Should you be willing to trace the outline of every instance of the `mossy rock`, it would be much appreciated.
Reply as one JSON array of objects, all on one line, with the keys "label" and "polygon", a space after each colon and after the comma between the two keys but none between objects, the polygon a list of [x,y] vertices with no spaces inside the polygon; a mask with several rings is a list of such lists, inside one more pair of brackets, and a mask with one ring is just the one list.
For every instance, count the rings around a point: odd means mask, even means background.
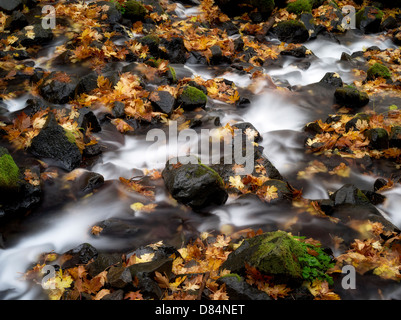
[{"label": "mossy rock", "polygon": [[311,12],[312,9],[312,5],[310,1],[308,0],[297,0],[294,2],[292,2],[287,5],[287,10],[288,12],[293,13],[299,15],[305,12]]},{"label": "mossy rock", "polygon": [[167,78],[171,84],[173,84],[177,83],[177,77],[175,69],[173,67],[169,66],[167,72],[166,77],[167,75]]},{"label": "mossy rock", "polygon": [[20,171],[18,167],[11,156],[6,148],[0,147],[0,190],[7,191],[12,191],[18,189],[20,180]]},{"label": "mossy rock", "polygon": [[335,99],[338,104],[342,106],[345,106],[351,108],[359,108],[364,106],[369,103],[369,97],[367,93],[359,91],[359,90],[352,86],[344,86],[346,87],[337,88],[334,94]]},{"label": "mossy rock", "polygon": [[280,40],[288,43],[303,43],[309,39],[309,33],[307,29],[303,23],[299,21],[295,20],[287,20],[285,21],[280,21],[274,29],[273,28],[274,32]]},{"label": "mossy rock", "polygon": [[364,133],[366,137],[370,140],[370,142],[369,146],[374,149],[380,150],[389,148],[389,137],[388,133],[385,129],[381,128],[372,128],[374,129],[370,129],[365,132]]},{"label": "mossy rock", "polygon": [[221,268],[229,270],[234,273],[244,273],[246,263],[263,273],[274,276],[274,280],[286,283],[294,281],[298,283],[302,282],[302,267],[298,259],[304,255],[304,251],[300,243],[284,231],[277,231],[267,233],[248,239],[244,240],[240,247],[231,253],[223,264]]},{"label": "mossy rock", "polygon": [[186,86],[182,92],[178,99],[178,104],[182,106],[184,110],[193,110],[200,107],[203,108],[206,106],[207,101],[207,97],[204,92],[192,86]]},{"label": "mossy rock", "polygon": [[391,79],[391,74],[388,68],[385,66],[379,63],[375,63],[374,65],[370,67],[367,71],[367,80],[374,80],[377,78]]},{"label": "mossy rock", "polygon": [[148,12],[146,8],[143,5],[143,4],[138,1],[132,0],[128,0],[130,1],[125,2],[123,8],[124,6],[124,10],[123,17],[132,21],[143,21],[145,16]]},{"label": "mossy rock", "polygon": [[277,190],[278,197],[275,199],[273,199],[269,202],[270,204],[283,201],[291,201],[292,199],[292,193],[289,188],[287,183],[283,181],[275,179],[270,179],[263,183],[263,186],[267,186],[270,187],[274,186]]},{"label": "mossy rock", "polygon": [[358,11],[356,15],[356,24],[357,28],[358,28],[365,33],[376,33],[380,31],[380,25],[384,14],[381,10],[375,7],[369,6],[367,6]]}]

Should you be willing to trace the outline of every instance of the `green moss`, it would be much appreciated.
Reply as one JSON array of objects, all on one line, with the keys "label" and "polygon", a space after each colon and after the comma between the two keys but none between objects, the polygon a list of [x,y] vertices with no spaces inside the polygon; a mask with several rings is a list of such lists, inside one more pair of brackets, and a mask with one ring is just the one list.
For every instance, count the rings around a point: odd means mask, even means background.
[{"label": "green moss", "polygon": [[376,63],[368,69],[367,74],[367,79],[369,80],[373,80],[377,78],[381,77],[385,79],[391,79],[391,74],[388,68],[385,66],[379,63]]},{"label": "green moss", "polygon": [[308,0],[297,0],[294,2],[292,2],[287,5],[287,11],[291,13],[293,13],[299,15],[304,12],[311,12],[312,8],[312,3]]},{"label": "green moss", "polygon": [[0,188],[5,189],[12,189],[17,187],[19,183],[20,177],[20,172],[18,167],[15,163],[13,159],[10,154],[4,152],[0,158]]},{"label": "green moss", "polygon": [[175,69],[173,67],[169,66],[168,69],[168,78],[172,81],[170,82],[175,83],[177,82],[177,78]]},{"label": "green moss", "polygon": [[142,20],[147,13],[147,9],[139,2],[134,0],[130,0],[126,2],[123,5],[124,10],[120,10],[125,18],[135,21]]},{"label": "green moss", "polygon": [[65,135],[70,143],[75,144],[76,144],[76,139],[72,131],[64,129]]},{"label": "green moss", "polygon": [[192,103],[197,103],[195,104],[206,103],[207,101],[207,96],[200,90],[196,88],[191,86],[187,86],[183,91],[182,93],[182,97],[186,99]]},{"label": "green moss", "polygon": [[231,274],[224,275],[219,278],[223,278],[234,277],[236,278],[238,282],[242,281],[242,277],[236,273],[229,273]]}]

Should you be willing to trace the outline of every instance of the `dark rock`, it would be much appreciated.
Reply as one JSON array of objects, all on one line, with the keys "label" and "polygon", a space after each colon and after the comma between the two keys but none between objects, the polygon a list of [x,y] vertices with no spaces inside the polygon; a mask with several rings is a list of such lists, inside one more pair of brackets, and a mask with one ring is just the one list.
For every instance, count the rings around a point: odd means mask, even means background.
[{"label": "dark rock", "polygon": [[245,133],[248,129],[251,130],[255,131],[256,135],[254,139],[255,142],[259,142],[263,140],[262,136],[260,134],[257,130],[251,123],[247,122],[243,122],[241,123],[237,123],[231,126],[233,127],[242,130],[243,134],[245,134]]},{"label": "dark rock", "polygon": [[207,96],[200,90],[194,87],[190,86],[186,86],[178,97],[177,102],[178,106],[180,106],[185,110],[193,110],[197,108],[203,108],[206,106],[207,100]]},{"label": "dark rock", "polygon": [[304,58],[308,56],[307,51],[308,50],[305,46],[302,46],[294,48],[290,49],[287,49],[280,52],[281,55],[290,56],[292,56],[296,58]]},{"label": "dark rock", "polygon": [[172,265],[173,259],[169,258],[165,258],[163,259],[159,259],[148,262],[141,263],[135,264],[132,265],[127,268],[130,272],[130,273],[133,279],[134,278],[140,273],[145,274],[150,277],[154,277],[156,272],[158,272],[162,274],[166,274],[169,278],[172,273]]},{"label": "dark rock", "polygon": [[220,176],[212,169],[202,164],[188,164],[178,165],[172,164],[172,160],[169,160],[166,164],[166,166],[162,173],[163,178],[167,189],[169,191],[173,198],[182,203],[191,207],[195,210],[202,209],[212,205],[221,205],[226,202],[228,195],[224,187],[224,183]]},{"label": "dark rock", "polygon": [[107,276],[107,282],[111,287],[121,289],[123,288],[132,282],[132,277],[129,269],[120,265],[113,265],[108,269]]},{"label": "dark rock", "polygon": [[120,289],[104,296],[101,300],[123,300],[124,296],[124,291]]},{"label": "dark rock", "polygon": [[91,245],[87,243],[84,243],[64,253],[64,256],[69,259],[63,263],[62,268],[65,269],[76,267],[76,266],[89,263],[92,259],[96,259],[98,255],[96,248]]},{"label": "dark rock", "polygon": [[61,104],[67,103],[70,99],[74,97],[76,88],[78,83],[76,79],[68,76],[70,81],[66,81],[68,79],[60,79],[59,77],[60,73],[56,72],[52,72],[49,76],[45,78],[43,83],[39,87],[39,91],[43,98],[48,101],[52,103]]},{"label": "dark rock", "polygon": [[270,204],[273,204],[285,201],[292,201],[293,195],[286,182],[280,180],[272,179],[271,179],[262,184],[265,186],[271,187],[273,186],[278,189],[277,190],[278,197],[269,201]]},{"label": "dark rock", "polygon": [[169,92],[165,91],[154,91],[150,94],[149,99],[155,112],[156,111],[158,111],[171,115],[171,114],[174,109],[174,108],[176,101],[174,97]]},{"label": "dark rock", "polygon": [[388,133],[385,129],[381,128],[375,128],[364,131],[364,135],[370,140],[370,142],[369,146],[374,149],[380,150],[389,148],[389,137]]},{"label": "dark rock", "polygon": [[69,171],[70,171],[78,167],[82,159],[82,156],[76,144],[70,141],[69,140],[64,129],[58,124],[54,116],[51,113],[48,117],[44,126],[38,135],[33,138],[29,149],[32,154],[38,157],[47,158],[54,160],[56,164]]},{"label": "dark rock", "polygon": [[137,39],[137,41],[143,45],[148,47],[150,55],[156,58],[158,58],[160,55],[159,47],[160,41],[159,37],[155,35],[151,34]]},{"label": "dark rock", "polygon": [[288,20],[286,21],[280,21],[275,28],[274,26],[273,32],[278,36],[279,40],[284,42],[291,43],[303,43],[309,39],[309,35],[308,31],[303,23],[299,21],[293,20]]},{"label": "dark rock", "polygon": [[382,178],[378,178],[374,183],[373,190],[376,191],[377,191],[383,187],[387,185],[387,180]]},{"label": "dark rock", "polygon": [[390,16],[383,20],[380,26],[380,30],[387,30],[396,29],[398,25],[397,22],[396,18],[392,17],[394,16]]},{"label": "dark rock", "polygon": [[[348,133],[349,130],[353,130],[357,129],[356,122],[357,124],[358,120],[363,121],[361,122],[367,121],[365,122],[369,123],[370,117],[369,115],[361,113],[359,113],[346,123],[345,128]],[[339,119],[335,121],[339,121],[341,119]]]},{"label": "dark rock", "polygon": [[346,87],[337,88],[334,94],[335,99],[338,104],[342,106],[345,106],[351,108],[359,108],[364,106],[369,103],[369,96],[364,92],[360,92],[359,90],[352,86],[344,86]]},{"label": "dark rock", "polygon": [[334,202],[334,206],[345,204],[358,205],[369,204],[369,200],[368,199],[363,193],[363,192],[351,184],[346,184],[339,189],[330,196],[330,197]]},{"label": "dark rock", "polygon": [[94,71],[80,78],[77,87],[77,94],[88,93],[97,88],[98,86],[97,84],[98,74]]},{"label": "dark rock", "polygon": [[196,64],[207,65],[207,60],[205,56],[201,53],[196,51],[191,51],[189,54],[188,58],[186,62],[188,64]]},{"label": "dark rock", "polygon": [[89,127],[91,130],[91,132],[97,132],[101,131],[101,127],[97,118],[93,112],[89,108],[85,107],[83,108],[82,108],[78,111],[79,115],[77,122],[79,127],[83,129],[84,133]]},{"label": "dark rock", "polygon": [[18,43],[25,47],[28,47],[40,45],[41,46],[47,44],[52,41],[54,37],[51,29],[44,29],[41,24],[35,24],[32,30],[34,34],[33,40],[32,38],[27,36],[27,28],[31,26],[27,26],[19,32],[23,33],[20,35]]},{"label": "dark rock", "polygon": [[391,129],[389,140],[389,147],[392,148],[401,148],[401,126],[393,126]]},{"label": "dark rock", "polygon": [[120,254],[115,254],[99,253],[96,259],[88,265],[87,269],[88,273],[91,277],[94,277],[105,270],[107,268],[113,265],[120,263],[122,259]]},{"label": "dark rock", "polygon": [[222,56],[222,51],[219,45],[214,45],[209,48],[212,54],[209,60],[209,63],[212,65],[218,65],[222,63],[223,55]]},{"label": "dark rock", "polygon": [[109,8],[106,10],[102,10],[102,14],[106,14],[106,19],[101,21],[104,23],[114,24],[120,22],[122,18],[122,15],[120,11],[113,2],[104,1],[100,1],[95,4],[99,7],[104,8],[105,5]]},{"label": "dark rock", "polygon": [[367,71],[367,80],[374,80],[377,78],[383,78],[389,80],[391,80],[391,74],[388,68],[382,64],[378,63],[375,63],[374,65],[370,67]]},{"label": "dark rock", "polygon": [[0,0],[0,10],[8,14],[12,13],[13,11],[23,9],[24,1],[20,0]]},{"label": "dark rock", "polygon": [[235,274],[227,274],[229,275],[219,278],[217,281],[220,285],[225,284],[227,293],[230,300],[271,300],[269,296],[264,292],[257,289],[249,284],[241,277]]},{"label": "dark rock", "polygon": [[383,16],[383,12],[379,9],[375,7],[367,6],[368,7],[364,7],[359,11],[357,12],[356,17],[356,24],[357,28],[358,28],[365,33],[376,33],[380,31],[380,27]]},{"label": "dark rock", "polygon": [[221,10],[223,12],[229,16],[233,17],[241,15],[246,12],[254,16],[255,14],[254,9],[257,9],[257,14],[259,14],[259,19],[267,19],[271,14],[275,6],[275,2],[272,0],[246,0],[241,2],[230,0],[216,0],[216,4]]},{"label": "dark rock", "polygon": [[29,24],[29,23],[26,17],[22,12],[18,11],[13,11],[13,12],[9,18],[7,18],[5,25],[5,29],[9,30],[12,32],[23,29],[23,28]]},{"label": "dark rock", "polygon": [[185,64],[185,63],[187,59],[186,54],[187,56],[187,51],[185,47],[183,39],[178,37],[174,37],[168,40],[166,39],[162,39],[161,43],[162,43],[166,50],[165,55],[166,60],[168,60],[171,64],[176,63]]},{"label": "dark rock", "polygon": [[116,118],[123,118],[125,115],[125,105],[124,103],[119,101],[115,101],[113,104],[112,115]]},{"label": "dark rock", "polygon": [[112,218],[102,221],[97,225],[103,229],[101,233],[102,236],[109,236],[123,238],[127,238],[131,236],[137,236],[140,232],[140,228],[134,224],[130,221],[115,218]]},{"label": "dark rock", "polygon": [[135,274],[138,281],[138,287],[137,287],[140,291],[144,299],[147,299],[160,300],[163,294],[163,292],[158,284],[149,276],[147,272],[139,272]]},{"label": "dark rock", "polygon": [[95,189],[101,187],[104,183],[104,178],[101,174],[94,172],[90,171],[86,171],[74,180],[74,189],[77,189],[77,193],[81,196],[87,194],[91,192]]},{"label": "dark rock", "polygon": [[148,11],[147,10],[143,5],[143,4],[138,1],[133,0],[129,0],[124,4],[125,10],[123,14],[123,17],[130,20],[131,22],[140,21],[144,21],[145,19],[145,15],[146,15]]},{"label": "dark rock", "polygon": [[320,83],[325,83],[338,88],[343,86],[343,82],[340,76],[336,73],[332,72],[329,72],[325,74],[325,75],[320,81]]}]

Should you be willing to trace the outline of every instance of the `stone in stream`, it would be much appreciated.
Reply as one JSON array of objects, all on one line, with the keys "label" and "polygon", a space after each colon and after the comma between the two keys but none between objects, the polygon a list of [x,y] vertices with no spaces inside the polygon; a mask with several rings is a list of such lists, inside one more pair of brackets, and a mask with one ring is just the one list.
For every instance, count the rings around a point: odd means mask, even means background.
[{"label": "stone in stream", "polygon": [[26,2],[27,1],[19,0],[0,0],[0,10],[8,14],[12,13],[13,11],[23,9],[23,7]]},{"label": "stone in stream", "polygon": [[305,26],[302,22],[294,20],[289,20],[285,21],[280,21],[277,26],[273,28],[273,31],[277,36],[279,40],[284,42],[291,43],[301,43],[306,42],[309,38],[309,33]]},{"label": "stone in stream", "polygon": [[93,111],[86,107],[85,107],[83,108],[82,108],[78,111],[79,115],[77,122],[78,122],[78,126],[84,131],[86,131],[89,127],[91,130],[91,132],[97,132],[101,131],[101,127],[97,118],[93,112]]},{"label": "stone in stream", "polygon": [[341,87],[337,88],[334,94],[335,100],[339,105],[347,107],[354,109],[360,108],[364,106],[369,103],[369,97],[367,93],[359,91],[359,90],[352,86],[344,86],[346,87]]},{"label": "stone in stream", "polygon": [[263,291],[257,289],[246,282],[243,278],[236,274],[228,274],[228,275],[221,277],[216,282],[221,285],[225,284],[227,293],[231,301],[232,300],[271,300],[271,298]]},{"label": "stone in stream", "polygon": [[[180,164],[177,158],[168,161],[162,173],[165,185],[171,196],[179,202],[189,206],[195,210],[200,210],[215,205],[221,205],[226,202],[228,195],[224,187],[224,182],[217,172],[207,166],[200,163],[194,164]],[[174,161],[178,164],[173,164]]]},{"label": "stone in stream", "polygon": [[221,9],[221,11],[231,17],[240,16],[246,11],[251,11],[257,8],[257,11],[261,16],[262,19],[267,19],[271,14],[274,9],[275,5],[275,0],[247,0],[239,2],[235,0],[216,0],[215,2],[217,6]]},{"label": "stone in stream", "polygon": [[378,63],[376,63],[370,67],[367,71],[367,80],[374,80],[378,78],[383,78],[387,80],[391,80],[391,74],[388,68],[382,64]]},{"label": "stone in stream", "polygon": [[193,110],[197,108],[205,108],[207,101],[207,96],[200,90],[194,87],[190,86],[186,86],[183,90],[181,94],[179,96],[177,100],[177,104],[183,108],[185,110]]},{"label": "stone in stream", "polygon": [[77,79],[66,74],[61,72],[52,72],[49,76],[45,78],[43,82],[39,87],[39,92],[44,99],[52,103],[59,104],[63,104],[68,103],[70,99],[74,97],[75,93],[78,83]]},{"label": "stone in stream", "polygon": [[14,32],[22,29],[29,24],[29,23],[25,15],[20,11],[14,11],[7,19],[5,25],[5,29]]},{"label": "stone in stream", "polygon": [[356,26],[362,31],[367,34],[370,33],[376,33],[380,31],[380,27],[383,16],[383,12],[379,9],[375,7],[370,6],[366,6],[357,12],[356,17]]},{"label": "stone in stream", "polygon": [[168,114],[166,115],[171,115],[174,109],[174,107],[176,103],[176,99],[167,91],[154,91],[150,94],[149,99],[150,101],[154,110],[162,112]]},{"label": "stone in stream", "polygon": [[48,44],[52,41],[54,37],[53,33],[51,29],[46,29],[40,24],[36,24],[32,26],[31,25],[25,26],[22,30],[17,33],[17,36],[20,40],[16,42],[24,47],[28,47]]},{"label": "stone in stream", "polygon": [[98,253],[97,249],[88,243],[83,243],[78,246],[68,251],[63,254],[64,257],[62,267],[64,269],[72,268],[77,266],[79,265],[83,265],[89,263],[92,259],[96,259],[98,257]]},{"label": "stone in stream", "polygon": [[35,156],[43,158],[48,158],[55,161],[57,165],[69,171],[74,169],[79,166],[82,160],[81,152],[77,146],[67,134],[63,127],[60,126],[52,113],[50,113],[45,124],[37,136],[33,137],[29,151]]},{"label": "stone in stream", "polygon": [[381,128],[374,128],[365,131],[364,134],[369,140],[370,141],[369,146],[374,149],[381,150],[390,148],[389,147],[389,137],[388,133],[385,129]]}]

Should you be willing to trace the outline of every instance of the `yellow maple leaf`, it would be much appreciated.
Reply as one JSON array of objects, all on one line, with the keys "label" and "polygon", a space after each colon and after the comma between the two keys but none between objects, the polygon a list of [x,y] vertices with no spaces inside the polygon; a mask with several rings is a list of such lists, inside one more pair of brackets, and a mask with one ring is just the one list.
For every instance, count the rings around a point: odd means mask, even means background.
[{"label": "yellow maple leaf", "polygon": [[242,181],[241,176],[238,175],[234,177],[230,176],[229,178],[230,186],[238,189],[239,190],[243,190],[245,186]]},{"label": "yellow maple leaf", "polygon": [[267,200],[269,202],[279,197],[278,196],[277,190],[278,191],[277,187],[273,186],[268,186],[266,190],[265,196],[265,200]]}]

